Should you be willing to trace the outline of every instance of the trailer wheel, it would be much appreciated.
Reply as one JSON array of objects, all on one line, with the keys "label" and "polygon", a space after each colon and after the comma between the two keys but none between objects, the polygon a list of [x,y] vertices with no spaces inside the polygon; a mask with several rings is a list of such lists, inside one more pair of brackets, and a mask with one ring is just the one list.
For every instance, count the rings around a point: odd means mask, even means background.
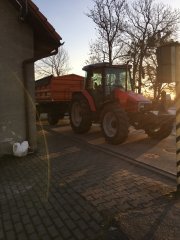
[{"label": "trailer wheel", "polygon": [[123,142],[127,139],[128,133],[128,128],[129,124],[128,123],[128,119],[126,113],[120,108],[115,104],[113,105],[108,104],[102,111],[101,118],[101,128],[106,141],[112,144],[119,144]]},{"label": "trailer wheel", "polygon": [[92,123],[91,116],[91,112],[88,104],[86,100],[81,96],[76,96],[72,99],[70,109],[70,123],[72,128],[75,133],[84,133],[89,131],[91,127]]},{"label": "trailer wheel", "polygon": [[59,114],[50,112],[49,114],[48,112],[48,121],[49,125],[56,125],[58,122],[60,118]]},{"label": "trailer wheel", "polygon": [[146,134],[150,137],[154,139],[161,140],[167,137],[171,134],[173,128],[173,124],[172,123],[168,123],[166,124],[162,124],[162,125],[155,128],[152,127],[150,128],[145,129]]}]

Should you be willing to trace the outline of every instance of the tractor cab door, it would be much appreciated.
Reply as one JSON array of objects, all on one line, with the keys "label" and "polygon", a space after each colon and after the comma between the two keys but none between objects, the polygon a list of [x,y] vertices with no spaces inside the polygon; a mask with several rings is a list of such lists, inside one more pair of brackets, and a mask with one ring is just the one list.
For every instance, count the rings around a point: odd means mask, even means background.
[{"label": "tractor cab door", "polygon": [[126,65],[118,65],[112,66],[114,65],[104,64],[106,63],[99,65],[101,64],[90,65],[92,66],[86,69],[85,67],[86,73],[86,82],[85,80],[86,85],[85,88],[89,93],[92,97],[97,108],[98,109],[106,102],[115,100],[115,89],[119,89],[119,91],[128,91],[132,90],[132,87],[130,79],[130,74],[129,67]]},{"label": "tractor cab door", "polygon": [[130,80],[130,72],[125,68],[120,68],[110,67],[105,69],[105,82],[104,80],[105,86],[105,95],[107,95],[111,94],[114,90],[116,88],[117,90],[117,88],[122,91],[130,91],[132,90],[132,86]]},{"label": "tractor cab door", "polygon": [[104,100],[103,82],[102,81],[103,77],[102,70],[100,69],[93,69],[93,71],[87,72],[86,79],[86,85],[85,87],[86,89],[92,97],[97,108],[98,108],[103,104]]}]

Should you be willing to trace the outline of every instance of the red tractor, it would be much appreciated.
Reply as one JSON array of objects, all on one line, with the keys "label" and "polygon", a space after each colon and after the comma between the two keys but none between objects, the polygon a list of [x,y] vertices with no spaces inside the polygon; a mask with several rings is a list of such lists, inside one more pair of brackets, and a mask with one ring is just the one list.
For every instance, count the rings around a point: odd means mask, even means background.
[{"label": "red tractor", "polygon": [[108,63],[98,63],[96,64],[87,65],[82,69],[86,71],[85,82],[85,87],[82,92],[73,92],[70,110],[70,120],[71,126],[75,133],[84,133],[89,131],[93,122],[100,123],[103,135],[108,143],[117,144],[124,142],[128,135],[128,129],[130,125],[138,129],[144,129],[148,136],[157,139],[162,139],[167,137],[171,132],[173,127],[174,117],[166,113],[160,114],[155,114],[152,108],[151,101],[141,95],[134,92],[134,84],[130,76],[131,65],[111,65]]}]

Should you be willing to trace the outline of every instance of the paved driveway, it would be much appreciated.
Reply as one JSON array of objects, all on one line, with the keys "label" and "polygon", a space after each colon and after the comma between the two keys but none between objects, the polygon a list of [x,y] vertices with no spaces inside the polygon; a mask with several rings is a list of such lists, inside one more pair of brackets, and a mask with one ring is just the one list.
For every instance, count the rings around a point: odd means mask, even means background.
[{"label": "paved driveway", "polygon": [[0,161],[0,199],[1,203],[0,214],[0,239],[34,239],[56,239],[71,240],[82,239],[84,240],[97,239],[179,239],[180,235],[179,223],[180,219],[180,207],[179,200],[172,194],[177,184],[173,181],[144,168],[131,164],[122,159],[95,148],[87,142],[81,141],[77,141],[70,136],[59,133],[52,128],[46,127],[45,130],[39,130],[38,136],[39,146],[39,152],[34,155],[30,155],[24,158],[3,157]]}]

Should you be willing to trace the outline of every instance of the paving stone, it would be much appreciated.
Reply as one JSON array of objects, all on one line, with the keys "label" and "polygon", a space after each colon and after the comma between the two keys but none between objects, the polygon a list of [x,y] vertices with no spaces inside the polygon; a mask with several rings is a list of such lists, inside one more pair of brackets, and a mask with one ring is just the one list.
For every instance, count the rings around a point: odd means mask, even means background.
[{"label": "paving stone", "polygon": [[88,226],[94,230],[96,232],[100,231],[101,228],[100,227],[95,221],[90,221],[92,222],[88,222]]},{"label": "paving stone", "polygon": [[5,213],[3,213],[2,216],[3,221],[7,221],[11,219],[11,214],[7,212]]},{"label": "paving stone", "polygon": [[73,233],[78,240],[82,240],[86,239],[84,235],[79,229],[75,229],[73,232]]},{"label": "paving stone", "polygon": [[46,217],[47,218],[42,218],[42,220],[45,226],[48,227],[52,225],[53,223],[50,218]]},{"label": "paving stone", "polygon": [[12,215],[20,214],[19,209],[16,207],[14,207],[10,209]]},{"label": "paving stone", "polygon": [[86,230],[87,228],[88,230],[88,223],[87,223],[81,219],[77,221],[77,224],[82,231]]},{"label": "paving stone", "polygon": [[32,217],[37,215],[37,211],[33,208],[29,208],[31,209],[28,209],[28,214]]},{"label": "paving stone", "polygon": [[4,221],[3,223],[5,231],[8,231],[13,229],[13,224],[11,220],[7,221]]},{"label": "paving stone", "polygon": [[23,226],[25,227],[27,233],[30,234],[35,232],[35,229],[33,225],[31,224],[27,224]]},{"label": "paving stone", "polygon": [[32,208],[34,207],[34,204],[30,201],[26,202],[25,201],[26,208],[29,208],[27,209]]},{"label": "paving stone", "polygon": [[[85,211],[82,207],[83,206],[78,205],[78,203],[77,203],[73,205],[73,209],[77,212],[76,213],[80,214],[79,215]],[[86,211],[90,212],[92,211],[87,211],[91,209],[87,209],[88,207],[87,205],[86,210]],[[72,212],[72,207],[71,210]]]},{"label": "paving stone", "polygon": [[63,210],[64,208],[67,213],[74,211],[72,210],[75,209],[75,206],[72,207],[69,203],[68,201],[68,204],[64,204],[63,206]]},{"label": "paving stone", "polygon": [[90,216],[88,215],[90,214],[85,213],[84,212],[82,216],[83,218],[86,222],[87,222],[91,220]]},{"label": "paving stone", "polygon": [[[56,237],[55,236],[54,240],[64,240],[64,238],[60,236]],[[72,238],[68,238],[68,240],[75,240]]]},{"label": "paving stone", "polygon": [[[64,222],[67,221],[65,219],[63,223],[63,221],[58,217],[59,218],[55,218],[54,217],[53,222],[57,227],[58,228],[62,228],[60,227],[64,226]],[[69,219],[68,218],[68,220],[69,220]]]},{"label": "paving stone", "polygon": [[61,211],[59,212],[61,213],[59,213],[63,221],[64,220],[65,220],[69,218],[69,217],[65,211],[63,210]]},{"label": "paving stone", "polygon": [[48,210],[48,215],[53,219],[58,217],[58,216],[57,212],[53,209],[49,209],[51,210]]},{"label": "paving stone", "polygon": [[59,233],[55,227],[53,226],[48,227],[47,229],[49,233],[52,238],[56,237],[60,234]]},{"label": "paving stone", "polygon": [[74,223],[77,221],[72,221],[71,219],[67,219],[66,221],[65,219],[65,223],[69,230],[70,228],[71,232],[73,230],[76,228],[76,224]]},{"label": "paving stone", "polygon": [[12,230],[10,231],[6,231],[6,239],[9,240],[15,240],[16,238],[15,232]]},{"label": "paving stone", "polygon": [[38,209],[38,214],[41,216],[39,217],[43,217],[42,218],[47,216],[47,215],[46,211],[42,208],[40,209]]},{"label": "paving stone", "polygon": [[15,231],[18,233],[22,232],[24,229],[24,227],[22,226],[24,226],[22,222],[16,222],[14,225]]},{"label": "paving stone", "polygon": [[95,234],[93,230],[89,229],[87,229],[85,233],[85,235],[86,235],[88,240],[95,240],[97,238],[98,239],[96,234]]},{"label": "paving stone", "polygon": [[33,216],[31,219],[31,220],[35,226],[36,226],[42,223],[41,217],[37,215],[38,216]]},{"label": "paving stone", "polygon": [[[80,217],[76,212],[72,211],[71,213],[70,211],[70,217],[75,221],[79,220],[80,218]],[[84,215],[85,215],[85,214],[84,213]]]},{"label": "paving stone", "polygon": [[40,236],[47,234],[47,228],[45,228],[45,226],[41,224],[40,225],[36,225],[35,228],[38,233],[39,237]]},{"label": "paving stone", "polygon": [[[1,212],[2,216],[7,214],[9,209],[9,206],[6,204],[7,205],[3,204],[1,206]],[[1,204],[2,202],[2,200],[0,200]],[[6,218],[6,217],[5,216],[5,218]],[[8,217],[7,216],[7,218],[8,218]]]},{"label": "paving stone", "polygon": [[94,211],[91,216],[98,222],[102,222],[103,220],[102,216],[101,216],[99,212],[98,214],[98,212],[94,210]]},{"label": "paving stone", "polygon": [[25,225],[30,223],[31,221],[30,217],[27,215],[23,216],[22,217],[22,221],[24,225],[25,223]]},{"label": "paving stone", "polygon": [[52,240],[52,239],[48,233],[44,234],[46,235],[39,236],[39,240]]},{"label": "paving stone", "polygon": [[[19,212],[21,216],[27,215],[27,211],[28,212],[26,208],[24,207],[19,209],[18,208],[18,212]],[[31,213],[30,212],[30,214],[31,214]]]},{"label": "paving stone", "polygon": [[5,239],[4,231],[1,229],[0,230],[0,238],[1,240]]},{"label": "paving stone", "polygon": [[68,239],[71,235],[71,234],[67,227],[63,226],[60,231],[61,231],[61,233],[64,238],[64,239]]},{"label": "paving stone", "polygon": [[33,233],[33,234],[28,235],[28,239],[31,240],[40,240],[40,238],[37,233]]},{"label": "paving stone", "polygon": [[67,204],[67,200],[65,200],[65,199],[61,197],[62,198],[58,199],[58,204],[56,201],[55,205],[57,205],[57,209]]},{"label": "paving stone", "polygon": [[[47,210],[56,209],[55,205],[52,205],[46,201],[43,202],[38,204],[43,204],[44,208]],[[59,204],[58,205],[59,207]]]},{"label": "paving stone", "polygon": [[26,207],[25,206],[25,204],[23,200],[22,199],[18,201],[17,202],[16,204],[19,209],[22,208]]}]

